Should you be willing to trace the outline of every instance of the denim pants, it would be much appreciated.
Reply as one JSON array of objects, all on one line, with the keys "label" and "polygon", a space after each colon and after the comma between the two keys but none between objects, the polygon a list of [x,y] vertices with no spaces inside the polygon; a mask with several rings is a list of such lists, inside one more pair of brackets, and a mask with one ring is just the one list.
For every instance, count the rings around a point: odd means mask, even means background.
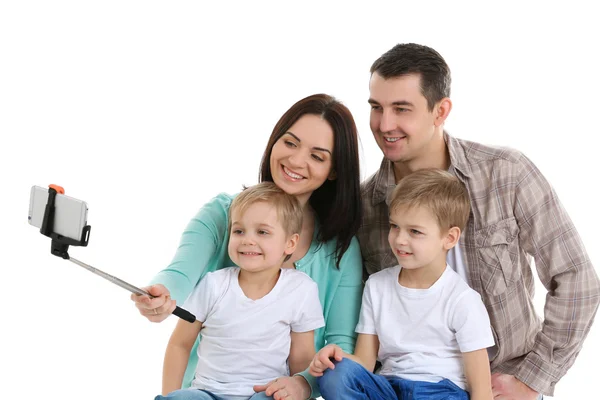
[{"label": "denim pants", "polygon": [[412,381],[390,376],[383,376],[371,373],[359,364],[349,359],[345,358],[339,362],[334,361],[335,369],[329,369],[325,371],[323,377],[316,378],[322,395],[325,400],[344,400],[349,399],[387,400],[391,399],[406,400],[469,400],[469,394],[451,381],[446,379],[436,383],[419,381]]},{"label": "denim pants", "polygon": [[155,400],[226,400],[273,400],[273,397],[265,395],[265,392],[256,393],[250,397],[238,396],[220,396],[204,390],[192,388],[188,388],[174,391],[165,396],[159,395],[155,397]]}]

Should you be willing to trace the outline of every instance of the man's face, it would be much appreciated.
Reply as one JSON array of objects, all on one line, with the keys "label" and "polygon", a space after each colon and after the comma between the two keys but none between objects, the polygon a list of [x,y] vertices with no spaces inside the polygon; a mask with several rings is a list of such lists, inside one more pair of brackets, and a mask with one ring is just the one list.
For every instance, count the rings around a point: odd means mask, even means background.
[{"label": "man's face", "polygon": [[421,92],[420,81],[420,76],[414,74],[385,79],[375,72],[371,77],[369,87],[370,93],[369,104],[371,105],[370,126],[376,141],[386,158],[394,162],[409,162],[427,155],[427,150],[435,134],[435,111],[428,111],[427,101]]}]

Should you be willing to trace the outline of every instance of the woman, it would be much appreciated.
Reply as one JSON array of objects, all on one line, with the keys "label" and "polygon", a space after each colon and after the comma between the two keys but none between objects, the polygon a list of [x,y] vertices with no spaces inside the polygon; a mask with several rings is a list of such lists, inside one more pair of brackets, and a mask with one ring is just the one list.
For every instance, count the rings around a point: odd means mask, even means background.
[{"label": "woman", "polygon": [[[302,230],[296,251],[284,266],[305,272],[317,283],[326,326],[315,332],[315,345],[317,350],[329,343],[335,343],[348,352],[353,353],[356,337],[354,330],[357,322],[362,292],[362,261],[358,243],[354,236],[360,223],[361,213],[357,130],[352,116],[347,108],[331,96],[318,94],[301,100],[292,106],[280,119],[272,132],[262,159],[259,177],[260,181],[271,181],[288,193],[297,197],[303,207],[304,215]],[[184,231],[179,248],[170,266],[157,274],[148,290],[155,298],[151,299],[147,296],[132,296],[141,314],[154,322],[160,322],[170,315],[176,304],[181,304],[206,273],[233,265],[227,254],[228,230],[228,211],[233,196],[221,193],[202,208]],[[263,386],[256,386],[255,391],[266,391],[267,397],[277,393],[276,398],[304,399],[319,396],[315,380],[306,371],[294,377],[283,377]],[[182,387],[190,386],[198,356],[193,349]]]}]

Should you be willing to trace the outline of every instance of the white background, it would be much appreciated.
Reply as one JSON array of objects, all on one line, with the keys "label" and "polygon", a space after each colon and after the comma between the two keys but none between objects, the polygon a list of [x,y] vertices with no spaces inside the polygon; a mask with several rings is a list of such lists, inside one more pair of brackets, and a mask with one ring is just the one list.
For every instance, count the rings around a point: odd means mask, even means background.
[{"label": "white background", "polygon": [[[365,2],[361,4],[300,1],[294,3],[153,1],[3,1],[0,6],[0,172],[4,189],[0,202],[1,327],[0,331],[1,397],[5,398],[124,399],[150,399],[160,391],[163,352],[175,319],[156,325],[140,317],[125,291],[71,263],[49,255],[50,241],[26,223],[30,186],[56,183],[65,187],[68,195],[88,201],[92,231],[88,248],[71,248],[70,255],[140,286],[171,261],[183,229],[201,205],[219,192],[237,192],[243,184],[256,183],[261,155],[274,124],[287,108],[304,96],[322,91],[339,97],[354,114],[360,132],[363,180],[376,170],[382,157],[368,128],[368,68],[377,57],[399,42],[415,42],[431,46],[441,53],[452,68],[454,107],[445,127],[456,136],[485,143],[516,147],[533,159],[554,186],[575,223],[593,261],[598,265],[600,254],[595,241],[600,220],[596,206],[599,78],[598,51],[599,26],[591,2],[501,2],[485,5],[450,2]],[[597,398],[597,356],[600,346],[600,326],[595,324],[576,363],[556,387],[556,399]],[[539,285],[535,302],[543,306],[545,292]]]}]

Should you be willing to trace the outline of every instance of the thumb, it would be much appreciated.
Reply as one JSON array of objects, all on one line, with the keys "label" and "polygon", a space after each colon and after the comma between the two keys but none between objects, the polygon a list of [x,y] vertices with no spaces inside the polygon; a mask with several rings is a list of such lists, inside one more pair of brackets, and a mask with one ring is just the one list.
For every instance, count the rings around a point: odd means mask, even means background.
[{"label": "thumb", "polygon": [[255,385],[254,384],[253,389],[256,393],[260,392],[264,392],[267,388],[269,386],[265,385]]},{"label": "thumb", "polygon": [[151,295],[155,297],[159,297],[163,295],[170,295],[169,291],[162,285],[158,284],[157,285],[153,285],[148,288],[147,290]]}]

